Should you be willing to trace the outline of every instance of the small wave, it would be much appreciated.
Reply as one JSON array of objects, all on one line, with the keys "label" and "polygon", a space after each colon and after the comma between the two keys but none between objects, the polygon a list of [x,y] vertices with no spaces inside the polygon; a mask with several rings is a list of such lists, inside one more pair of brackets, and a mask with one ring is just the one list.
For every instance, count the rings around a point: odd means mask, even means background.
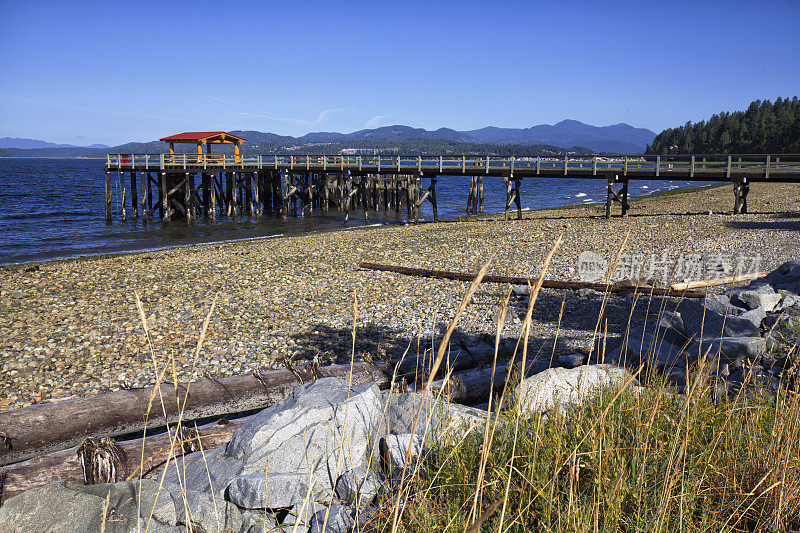
[{"label": "small wave", "polygon": [[587,193],[581,192],[578,193],[574,195],[575,198],[579,198],[587,196]]},{"label": "small wave", "polygon": [[83,217],[92,216],[92,212],[87,210],[82,210],[78,211],[45,211],[21,213],[16,213],[0,215],[0,219],[16,220],[29,219],[69,219],[75,217]]}]

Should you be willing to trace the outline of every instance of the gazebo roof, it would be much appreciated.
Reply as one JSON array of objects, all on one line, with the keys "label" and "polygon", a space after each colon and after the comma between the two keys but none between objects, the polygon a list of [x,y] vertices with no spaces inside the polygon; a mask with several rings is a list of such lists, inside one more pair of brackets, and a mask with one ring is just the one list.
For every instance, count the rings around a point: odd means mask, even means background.
[{"label": "gazebo roof", "polygon": [[169,142],[201,143],[199,142],[226,143],[236,144],[248,141],[244,138],[222,131],[213,131],[211,132],[185,132],[159,139],[161,141]]}]

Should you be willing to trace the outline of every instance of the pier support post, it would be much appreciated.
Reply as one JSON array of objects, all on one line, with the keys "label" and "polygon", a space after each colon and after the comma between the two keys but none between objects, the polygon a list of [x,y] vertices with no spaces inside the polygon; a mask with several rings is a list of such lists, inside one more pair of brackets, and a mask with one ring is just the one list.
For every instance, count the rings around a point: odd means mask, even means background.
[{"label": "pier support post", "polygon": [[474,207],[475,203],[476,189],[476,176],[471,176],[470,186],[467,200],[466,209],[465,211],[467,215],[473,214]]},{"label": "pier support post", "polygon": [[253,173],[247,172],[249,173],[244,173],[245,187],[245,194],[248,212],[250,217],[255,218],[256,215],[255,210],[255,205],[254,201],[255,194],[253,188],[254,177]]},{"label": "pier support post", "polygon": [[306,202],[307,211],[309,216],[313,215],[314,197],[313,190],[314,186],[313,173],[307,171],[304,176],[306,189],[304,201]]},{"label": "pier support post", "polygon": [[734,214],[747,214],[747,196],[749,192],[749,183],[746,178],[743,178],[734,182],[734,193],[735,197]]},{"label": "pier support post", "polygon": [[430,178],[430,182],[429,191],[430,192],[429,199],[432,205],[433,215],[434,222],[438,222],[438,210],[436,194],[436,187],[437,177],[435,174],[431,174]]},{"label": "pier support post", "polygon": [[138,218],[138,195],[136,179],[136,171],[130,171],[130,177],[131,199],[131,212],[133,220]]},{"label": "pier support post", "polygon": [[622,183],[622,187],[620,191],[621,199],[621,207],[622,217],[626,216],[629,208],[628,197],[628,188],[629,179],[624,179]]},{"label": "pier support post", "polygon": [[196,217],[195,203],[193,198],[194,188],[194,174],[186,172],[185,175],[185,205],[187,224],[192,225]]},{"label": "pier support post", "polygon": [[216,222],[216,178],[215,174],[209,174],[209,197],[208,210],[206,214],[211,222]]},{"label": "pier support post", "polygon": [[478,176],[478,183],[479,205],[479,213],[482,214],[484,213],[484,197],[483,180],[483,176]]},{"label": "pier support post", "polygon": [[283,172],[281,181],[282,185],[282,207],[281,212],[283,220],[287,220],[288,213],[289,209],[289,205],[290,175],[288,172]]},{"label": "pier support post", "polygon": [[161,200],[162,220],[167,222],[171,221],[172,210],[169,206],[167,178],[167,173],[162,171],[161,176]]},{"label": "pier support post", "polygon": [[505,212],[505,216],[504,218],[507,222],[509,219],[509,213],[510,209],[513,199],[513,192],[511,179],[510,177],[505,179],[507,196],[506,199]]},{"label": "pier support post", "polygon": [[122,171],[120,171],[119,174],[120,198],[121,202],[121,216],[123,223],[126,219],[126,208],[125,201],[126,193],[124,179],[124,175]]},{"label": "pier support post", "polygon": [[[612,211],[612,205],[614,201],[620,202],[622,216],[626,215],[629,208],[628,197],[628,181],[630,180],[624,178],[620,180],[618,175],[613,177],[609,177],[607,181],[607,197],[605,211],[605,218],[610,220]],[[614,184],[621,181],[622,187],[619,193],[614,189]]]},{"label": "pier support post", "polygon": [[108,223],[112,220],[112,199],[111,176],[110,171],[107,170],[105,173],[105,218]]},{"label": "pier support post", "polygon": [[261,203],[261,196],[260,191],[262,182],[260,172],[252,173],[251,174],[253,185],[253,211],[252,216],[257,219],[259,218],[263,211]]},{"label": "pier support post", "polygon": [[512,178],[514,182],[514,198],[517,209],[517,219],[522,220],[521,196],[520,192],[521,180],[520,178],[515,178],[517,179]]},{"label": "pier support post", "polygon": [[148,176],[144,171],[139,173],[141,189],[142,198],[141,196],[141,205],[142,217],[143,221],[147,221],[150,217],[148,202],[149,182]]}]

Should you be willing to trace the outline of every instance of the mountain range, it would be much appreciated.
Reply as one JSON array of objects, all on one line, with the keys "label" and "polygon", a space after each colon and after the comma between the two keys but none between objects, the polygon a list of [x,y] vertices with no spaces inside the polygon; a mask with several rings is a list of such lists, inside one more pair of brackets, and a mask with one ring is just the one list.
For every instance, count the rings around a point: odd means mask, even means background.
[{"label": "mountain range", "polygon": [[0,139],[0,149],[9,148],[29,149],[52,148],[109,148],[109,146],[104,144],[94,144],[87,146],[79,146],[68,144],[58,144],[35,139],[19,138],[4,137]]},{"label": "mountain range", "polygon": [[[251,153],[265,153],[287,151],[295,153],[329,151],[334,153],[343,148],[359,148],[402,151],[411,150],[415,153],[440,150],[446,153],[462,150],[511,150],[518,148],[528,152],[538,149],[546,151],[554,148],[609,153],[641,153],[657,134],[645,128],[636,128],[624,123],[601,127],[589,125],[575,120],[565,120],[552,125],[543,124],[527,128],[502,128],[491,126],[475,130],[461,131],[445,128],[430,130],[399,125],[359,130],[351,133],[315,132],[298,137],[284,136],[267,132],[234,130],[230,132],[248,140],[242,150]],[[157,141],[128,143],[112,147],[101,145],[78,147],[28,139],[7,138],[0,139],[0,149],[11,155],[45,156],[49,157],[102,156],[107,152],[118,153],[158,153],[166,150],[165,143]],[[195,150],[193,146],[175,146],[185,151]]]}]

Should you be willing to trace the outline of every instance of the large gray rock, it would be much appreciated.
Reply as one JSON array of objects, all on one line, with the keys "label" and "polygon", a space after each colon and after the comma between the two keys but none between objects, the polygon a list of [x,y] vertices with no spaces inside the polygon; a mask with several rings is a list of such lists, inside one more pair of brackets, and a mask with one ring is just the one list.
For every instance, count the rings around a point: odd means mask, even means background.
[{"label": "large gray rock", "polygon": [[245,509],[278,508],[289,508],[303,501],[307,494],[309,476],[305,474],[292,474],[278,473],[266,475],[254,473],[237,476],[227,488],[226,498],[240,508]]},{"label": "large gray rock", "polygon": [[197,452],[186,455],[180,463],[173,461],[169,468],[165,477],[165,487],[183,487],[187,490],[212,493],[219,497],[223,497],[226,489],[232,479],[241,473],[244,465],[242,459],[226,456],[224,446],[204,452]]},{"label": "large gray rock", "polygon": [[310,524],[309,533],[347,533],[350,529],[354,522],[350,509],[344,505],[338,504],[333,504],[328,508],[317,511],[313,516]]},{"label": "large gray rock", "polygon": [[[435,393],[431,392],[426,398],[423,405],[422,393],[388,393],[384,394],[385,406],[385,417],[381,434],[404,434],[414,432],[421,436],[425,435],[429,438],[452,431],[466,430],[482,424],[485,420],[486,412],[458,404],[441,401],[432,397]],[[414,428],[417,418],[419,412],[419,420]]]},{"label": "large gray rock", "polygon": [[638,327],[629,329],[628,335],[619,346],[606,356],[606,362],[613,362],[622,366],[637,367],[642,364],[659,368],[675,366],[685,366],[686,362],[696,359],[695,354],[685,349],[683,345],[676,345],[671,343],[661,335],[662,329],[654,333]]},{"label": "large gray rock", "polygon": [[750,310],[762,307],[765,312],[772,312],[779,303],[782,297],[769,286],[761,287],[757,290],[742,290],[737,292],[731,297],[731,301],[737,305],[746,309]]},{"label": "large gray rock", "polygon": [[337,498],[342,502],[360,507],[362,507],[370,504],[382,489],[382,482],[372,469],[361,467],[347,472],[346,472],[339,477],[336,484],[336,490]]},{"label": "large gray rock", "polygon": [[800,293],[800,260],[792,260],[783,264],[775,270],[768,274],[763,280],[770,284],[774,290],[787,290],[795,294]]},{"label": "large gray rock", "polygon": [[395,479],[401,474],[403,469],[406,468],[407,476],[416,471],[422,451],[422,440],[420,436],[416,434],[410,434],[394,435],[390,434],[381,440],[381,454],[383,461],[388,473]]},{"label": "large gray rock", "polygon": [[[584,365],[573,369],[559,368],[551,368],[524,380],[516,389],[516,395],[521,413],[526,414],[549,411],[555,408],[567,410],[571,404],[578,404],[597,393],[604,387],[620,386],[631,380],[631,374],[625,369],[615,365],[607,364],[599,365]],[[637,381],[633,378],[632,385],[638,385]]]},{"label": "large gray rock", "polygon": [[687,332],[696,332],[698,339],[701,331],[703,339],[713,339],[721,337],[760,336],[759,324],[766,315],[762,307],[746,312],[742,309],[738,315],[728,314],[722,314],[715,310],[721,308],[718,302],[706,309],[702,304],[691,300],[685,300],[680,303],[678,309]]},{"label": "large gray rock", "polygon": [[[93,533],[100,531],[104,509],[107,517],[105,531],[111,533],[126,533],[135,531],[142,518],[146,522],[152,512],[150,531],[182,531],[176,526],[180,523],[173,500],[167,492],[158,493],[158,484],[150,480],[142,480],[140,492],[138,482],[133,482],[84,486],[61,482],[53,483],[41,488],[28,491],[6,501],[0,509],[0,532]],[[141,498],[140,516],[137,512],[137,501]],[[106,511],[106,497],[109,503]]]},{"label": "large gray rock", "polygon": [[258,511],[245,511],[242,513],[243,519],[243,524],[240,530],[241,533],[272,533],[279,531],[277,523],[272,515],[260,510]]},{"label": "large gray rock", "polygon": [[198,533],[226,533],[230,531],[238,531],[242,528],[243,520],[241,511],[234,505],[220,498],[214,498],[210,494],[196,491],[187,491],[183,493],[176,491],[173,487],[169,489],[177,511],[178,523],[189,527],[191,531]]},{"label": "large gray rock", "polygon": [[729,362],[741,358],[749,358],[753,359],[765,349],[766,339],[759,337],[721,337],[723,338],[702,341],[694,344],[688,350],[698,357],[707,356],[713,359],[719,358],[724,362]]},{"label": "large gray rock", "polygon": [[[257,474],[263,477],[267,466],[267,477],[274,473],[304,476],[312,486],[312,499],[327,500],[333,497],[335,482],[340,474],[368,463],[382,412],[383,404],[378,386],[366,384],[355,386],[349,392],[346,385],[335,378],[324,378],[295,389],[290,397],[281,403],[266,409],[251,418],[235,432],[225,450],[224,456],[241,460],[242,466],[239,476]],[[303,486],[298,484],[293,498],[306,498]]]}]

